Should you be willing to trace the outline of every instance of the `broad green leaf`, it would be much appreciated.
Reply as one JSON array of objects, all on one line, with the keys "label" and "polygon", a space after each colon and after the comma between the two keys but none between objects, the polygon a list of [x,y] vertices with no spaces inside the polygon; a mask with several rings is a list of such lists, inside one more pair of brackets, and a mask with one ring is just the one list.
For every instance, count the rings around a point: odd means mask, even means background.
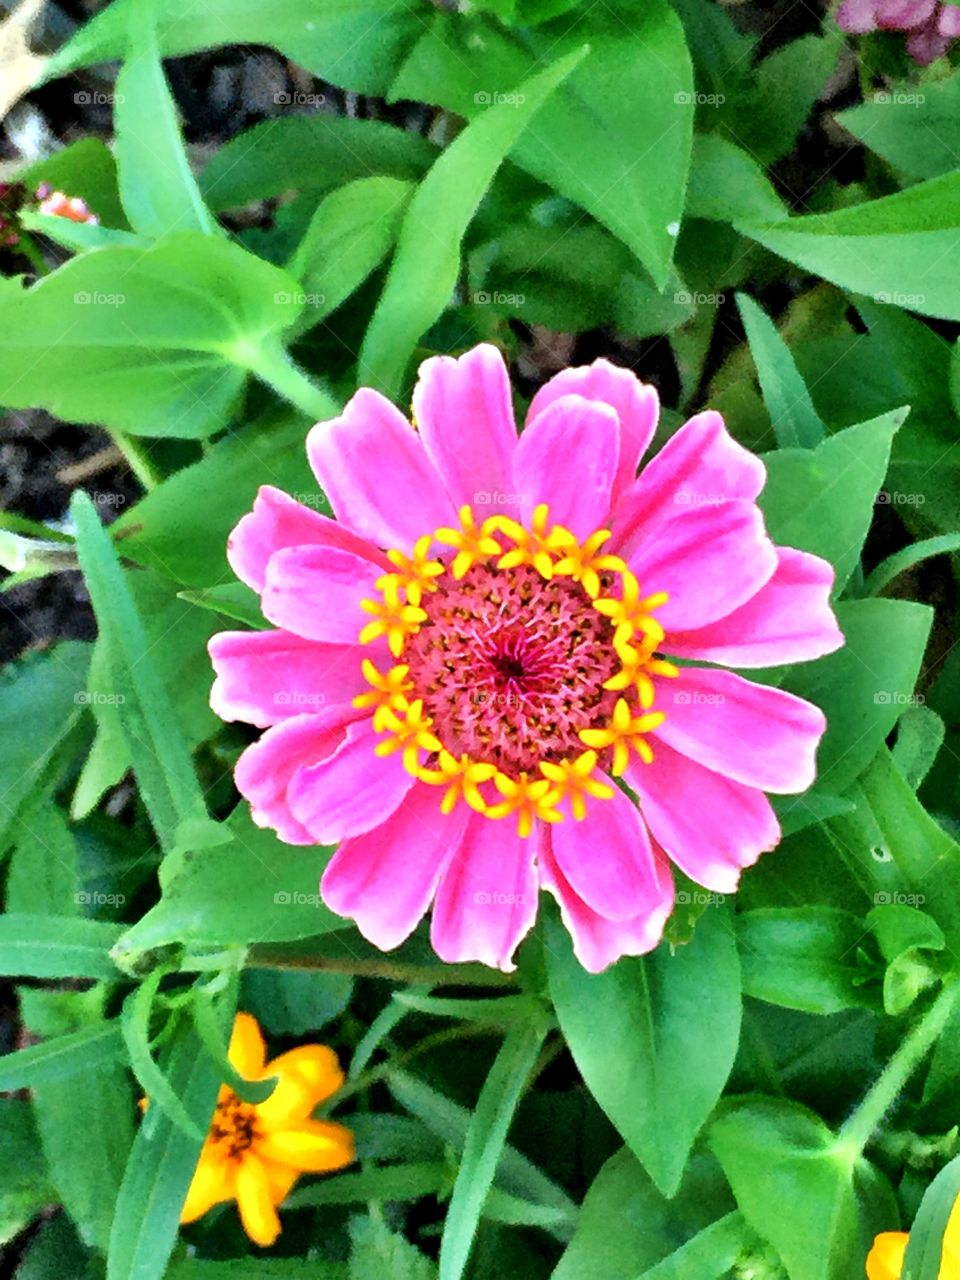
[{"label": "broad green leaf", "polygon": [[162,69],[156,27],[159,11],[164,7],[155,0],[128,0],[130,46],[117,78],[114,111],[115,143],[121,198],[129,221],[136,233],[155,238],[170,232],[191,230],[211,234],[219,229],[203,203],[187,157],[174,101]]},{"label": "broad green leaf", "polygon": [[[890,1215],[897,1213],[890,1194],[868,1166],[840,1144],[821,1119],[800,1105],[780,1099],[752,1098],[736,1104],[719,1116],[710,1129],[710,1142],[727,1175],[743,1215],[756,1232],[774,1245],[791,1280],[849,1280],[860,1273],[873,1232],[895,1225],[894,1216],[884,1225],[879,1214],[888,1202]],[[860,1195],[870,1202],[859,1206]]]},{"label": "broad green leaf", "polygon": [[310,423],[283,412],[217,442],[201,460],[170,477],[110,526],[125,557],[149,566],[169,578],[193,587],[209,587],[213,584],[236,585],[225,557],[227,537],[240,518],[251,509],[259,486],[266,484],[282,489],[301,502],[329,514],[328,509],[306,459],[305,440]]},{"label": "broad green leaf", "polygon": [[90,896],[81,891],[76,841],[65,821],[61,810],[48,803],[37,808],[23,827],[10,862],[7,878],[5,907],[8,912],[70,916],[82,914],[82,907]]},{"label": "broad green leaf", "polygon": [[413,183],[394,178],[374,177],[360,179],[339,188],[323,198],[286,269],[300,280],[306,308],[294,331],[301,333],[318,324],[339,307],[383,261],[392,247],[404,212],[414,189]]},{"label": "broad green leaf", "polygon": [[448,1196],[453,1184],[453,1172],[448,1164],[440,1162],[426,1163],[409,1163],[367,1168],[358,1173],[341,1173],[336,1177],[294,1190],[285,1202],[288,1208],[295,1209],[326,1205],[415,1200],[428,1196]]},{"label": "broad green leaf", "polygon": [[[107,228],[125,228],[127,224],[119,195],[116,162],[112,152],[99,137],[88,136],[80,138],[63,148],[35,162],[20,174],[20,179],[27,187],[35,189],[43,183],[48,183],[52,188],[82,198],[100,221],[100,225]],[[84,105],[81,92],[77,99],[80,106]]]},{"label": "broad green leaf", "polygon": [[[402,388],[405,372],[417,342],[448,304],[459,274],[461,243],[469,222],[500,164],[541,106],[583,57],[583,49],[560,59],[519,87],[518,101],[502,102],[487,109],[460,134],[437,160],[411,200],[400,230],[396,252],[383,293],[364,339],[359,362],[361,378],[396,399]],[[424,225],[430,226],[430,236],[423,235]]]},{"label": "broad green leaf", "polygon": [[757,64],[745,82],[745,90],[734,99],[734,136],[765,167],[780,159],[793,147],[799,133],[834,69],[844,44],[835,31],[826,36],[808,35],[782,45]]},{"label": "broad green leaf", "polygon": [[828,727],[817,756],[817,790],[835,795],[845,790],[870,762],[906,707],[911,704],[933,617],[929,607],[902,600],[873,599],[842,602],[835,610],[846,641],[844,647],[819,661],[793,668],[784,680],[784,687],[818,705],[826,714]]},{"label": "broad green leaf", "polygon": [[814,449],[822,442],[825,430],[788,347],[765,312],[746,294],[737,294],[737,302],[757,371],[766,406],[780,447]]},{"label": "broad green leaf", "polygon": [[352,1246],[349,1267],[349,1280],[381,1280],[388,1275],[391,1280],[434,1280],[437,1274],[434,1264],[403,1236],[391,1231],[382,1219],[356,1217],[350,1220],[350,1233]]},{"label": "broad green leaf", "polygon": [[265,121],[240,134],[218,149],[200,176],[200,188],[211,207],[220,211],[282,194],[292,189],[318,193],[377,175],[409,180],[421,178],[439,154],[438,147],[418,134],[380,121],[322,114],[284,116]]},{"label": "broad green leaf", "polygon": [[19,1099],[1,1098],[0,1103],[0,1244],[5,1244],[21,1231],[50,1201],[54,1194],[51,1186],[36,1130],[32,1105]]},{"label": "broad green leaf", "polygon": [[121,938],[116,955],[126,965],[136,965],[138,955],[169,944],[201,947],[274,942],[310,937],[341,927],[343,922],[323,905],[319,898],[318,879],[330,853],[320,849],[308,851],[281,842],[272,832],[254,826],[243,803],[227,823],[228,842],[211,848],[185,851],[179,866],[174,865],[162,876],[162,898]]},{"label": "broad green leaf", "polygon": [[944,742],[945,726],[940,716],[931,708],[921,704],[908,707],[902,714],[897,725],[897,738],[893,748],[893,760],[898,770],[910,787],[916,792],[933,766]]},{"label": "broad green leaf", "polygon": [[302,1036],[319,1029],[342,1013],[349,1002],[353,989],[353,979],[347,974],[246,969],[242,976],[242,1006],[256,1016],[263,1027],[275,1035]]},{"label": "broad green leaf", "polygon": [[138,435],[202,437],[226,425],[245,382],[249,368],[300,314],[295,279],[227,241],[189,231],[165,237],[149,248],[109,247],[75,258],[5,305],[0,314],[0,402],[12,408],[42,407],[67,420],[91,421]]},{"label": "broad green leaf", "polygon": [[203,819],[207,812],[190,755],[150,655],[145,629],[124,579],[113,545],[88,497],[79,491],[70,505],[78,529],[78,553],[107,653],[107,665],[113,693],[123,710],[119,721],[143,798],[163,849],[173,848],[180,823]]},{"label": "broad green leaf", "polygon": [[[258,0],[181,0],[176,6],[159,5],[157,33],[161,52],[165,58],[233,44],[274,45],[288,58],[324,79],[356,92],[382,96],[397,61],[420,30],[431,9],[424,0],[330,0],[305,12],[302,0],[273,0],[268,9]],[[130,23],[138,0],[118,0],[80,28],[75,37],[46,64],[43,77],[45,82],[79,68],[122,58],[128,50]]]},{"label": "broad green leaf", "polygon": [[826,558],[836,569],[835,593],[840,594],[856,565],[874,514],[874,506],[886,473],[894,434],[905,418],[904,410],[897,410],[830,436],[814,449],[783,449],[763,457],[767,467],[767,481],[759,500],[771,535],[777,543],[812,552]]},{"label": "broad green leaf", "polygon": [[[411,98],[433,102],[475,120],[495,109],[497,101],[520,113],[530,92],[523,83],[539,65],[589,45],[589,52],[559,95],[511,151],[511,159],[587,211],[627,244],[660,289],[667,282],[682,211],[689,162],[694,110],[692,70],[681,25],[666,0],[633,0],[613,11],[603,6],[586,6],[576,18],[515,37],[483,17],[435,13],[431,28],[413,50],[391,90],[392,99]],[[624,118],[644,122],[639,152],[623,143]]]},{"label": "broad green leaf", "polygon": [[260,610],[259,598],[245,583],[227,583],[216,586],[178,592],[178,598],[214,613],[220,619],[240,622],[253,629],[266,629],[268,626]]},{"label": "broad green leaf", "polygon": [[741,220],[745,214],[757,220],[772,221],[787,216],[787,211],[764,170],[750,154],[720,134],[694,134],[686,214],[690,217],[732,223]]},{"label": "broad green leaf", "polygon": [[[161,1280],[177,1237],[180,1212],[200,1153],[201,1143],[183,1132],[157,1107],[151,1107],[141,1123],[127,1164],[117,1203],[107,1262],[107,1280]],[[206,1133],[220,1084],[217,1071],[187,1019],[182,1019],[170,1043],[163,1067],[165,1076],[186,1107],[194,1126]],[[233,1011],[228,1005],[221,1012],[226,1027]]]},{"label": "broad green leaf", "polygon": [[826,214],[816,214],[763,226],[750,219],[740,219],[737,229],[788,261],[847,290],[926,315],[952,320],[960,320],[960,266],[953,251],[960,223],[960,173],[955,171],[902,192]]},{"label": "broad green leaf", "polygon": [[12,977],[118,979],[120,975],[109,956],[110,949],[122,931],[118,925],[97,920],[46,915],[8,914],[0,917],[0,974]]},{"label": "broad green leaf", "polygon": [[858,956],[865,932],[862,920],[848,912],[825,906],[807,906],[752,910],[738,915],[736,922],[743,977],[744,993],[760,1000],[809,1013],[828,1014],[850,1007],[876,1007],[877,1001],[865,986],[869,972]]},{"label": "broad green leaf", "polygon": [[546,1018],[534,1016],[508,1032],[481,1091],[466,1134],[460,1165],[446,1217],[440,1251],[439,1280],[462,1280],[486,1197],[491,1187],[512,1120],[528,1077],[535,1064],[548,1028]]},{"label": "broad green leaf", "polygon": [[841,112],[835,117],[848,131],[907,178],[930,179],[947,173],[957,168],[957,156],[960,151],[960,80],[951,76],[941,81],[927,79],[921,92],[911,83],[900,83],[876,92],[864,103]]},{"label": "broad green leaf", "polygon": [[[665,1196],[673,1195],[680,1183],[695,1137],[723,1091],[735,1057],[741,1018],[740,972],[735,937],[725,914],[714,908],[701,917],[691,942],[672,953],[662,948],[646,957],[625,958],[599,975],[588,974],[575,959],[566,931],[554,920],[548,932],[547,963],[551,994],[563,1032],[586,1085]],[[706,988],[711,992],[709,1002],[702,998]]]},{"label": "broad green leaf", "polygon": [[[135,1111],[126,1067],[115,1062],[87,1063],[81,1073],[71,1076],[70,1081],[33,1082],[37,1124],[52,1183],[86,1245],[106,1251],[123,1172],[134,1137],[133,1118]],[[82,1141],[78,1141],[77,1116],[82,1116],[83,1130]]]},{"label": "broad green leaf", "polygon": [[730,1274],[730,1268],[743,1259],[745,1246],[751,1242],[754,1235],[739,1212],[733,1212],[706,1227],[674,1253],[643,1273],[642,1280],[685,1280],[694,1273],[701,1280],[722,1280]]},{"label": "broad green leaf", "polygon": [[902,1272],[902,1280],[937,1280],[941,1273],[941,1257],[946,1226],[960,1192],[960,1157],[956,1157],[942,1169],[926,1191],[909,1233],[909,1239]]},{"label": "broad green leaf", "polygon": [[118,1061],[123,1055],[123,1038],[116,1020],[92,1024],[74,1032],[0,1056],[0,1093],[58,1082]]},{"label": "broad green leaf", "polygon": [[[550,1280],[637,1280],[658,1274],[657,1267],[668,1262],[689,1241],[695,1241],[715,1224],[726,1221],[735,1207],[728,1187],[713,1157],[701,1154],[691,1159],[677,1195],[669,1200],[662,1196],[631,1151],[624,1147],[604,1163],[585,1196],[574,1235]],[[709,1280],[726,1272],[699,1269],[683,1273],[683,1280],[692,1275]],[[725,1250],[719,1245],[712,1260],[719,1262]],[[740,1229],[741,1245],[749,1234]]]}]

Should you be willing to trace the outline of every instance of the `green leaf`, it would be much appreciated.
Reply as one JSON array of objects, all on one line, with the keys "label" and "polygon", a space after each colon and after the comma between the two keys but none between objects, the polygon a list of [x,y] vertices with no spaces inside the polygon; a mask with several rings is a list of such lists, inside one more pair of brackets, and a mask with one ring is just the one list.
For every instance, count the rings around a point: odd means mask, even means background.
[{"label": "green leaf", "polygon": [[781,257],[849,291],[927,315],[953,320],[960,320],[960,266],[952,251],[960,224],[960,173],[953,172],[890,196],[825,214],[814,214],[764,226],[741,219],[736,228]]},{"label": "green leaf", "polygon": [[409,181],[421,178],[439,154],[438,147],[418,134],[380,121],[350,118],[331,114],[285,115],[261,123],[237,135],[217,150],[200,176],[201,189],[210,206],[218,210],[234,208],[256,200],[280,195],[295,187],[298,191],[319,193],[378,175]]},{"label": "green leaf", "polygon": [[255,942],[277,942],[309,937],[342,927],[343,921],[321,904],[317,881],[330,851],[313,850],[306,854],[303,849],[283,843],[271,832],[256,827],[250,820],[245,802],[234,812],[225,828],[231,840],[216,847],[185,851],[181,860],[163,873],[161,900],[124,934],[116,950],[118,960],[135,967],[138,955],[172,943],[198,947],[216,947]]},{"label": "green leaf", "polygon": [[122,931],[119,926],[102,921],[48,915],[8,914],[0,917],[0,974],[12,977],[118,979],[120,976],[108,953]]},{"label": "green leaf", "polygon": [[[734,936],[724,912],[714,909],[702,916],[691,942],[672,955],[664,948],[641,958],[625,958],[599,975],[588,974],[576,961],[566,932],[553,920],[548,932],[547,963],[551,994],[564,1035],[587,1087],[666,1197],[676,1193],[696,1135],[721,1095],[736,1054],[741,1012],[739,964]],[[709,1002],[702,999],[705,988],[710,990]]]},{"label": "green leaf", "polygon": [[357,180],[337,189],[324,198],[316,210],[305,234],[286,268],[301,281],[306,309],[295,330],[299,334],[320,323],[341,305],[385,259],[393,245],[404,213],[414,188],[411,182],[385,177],[371,177]]},{"label": "green leaf", "polygon": [[888,89],[875,92],[867,102],[838,113],[836,119],[847,130],[906,177],[912,179],[929,179],[948,173],[957,167],[957,156],[960,151],[960,80],[952,76],[940,81],[926,79],[921,92],[911,83],[895,84]]},{"label": "green leaf", "polygon": [[121,1027],[132,1070],[151,1105],[159,1107],[168,1119],[187,1136],[202,1142],[206,1131],[195,1123],[165,1074],[156,1063],[151,1052],[151,1018],[160,983],[166,973],[165,967],[156,967],[143,983],[125,999],[121,1015]]},{"label": "green leaf", "polygon": [[214,1261],[191,1257],[175,1260],[164,1274],[164,1280],[348,1280],[347,1264],[332,1261],[310,1260],[306,1267],[302,1258],[282,1258],[252,1257],[223,1261]]},{"label": "green leaf", "polygon": [[[151,1107],[137,1132],[118,1197],[107,1262],[107,1280],[161,1280],[177,1237],[180,1212],[200,1153],[201,1143],[178,1128],[158,1107]],[[182,1019],[176,1028],[163,1066],[164,1074],[178,1097],[182,1098],[194,1128],[207,1132],[220,1083],[216,1068],[187,1019]],[[221,1012],[226,1027],[233,1012],[226,1002]]]},{"label": "green leaf", "polygon": [[[669,1200],[661,1195],[631,1151],[626,1146],[606,1161],[591,1185],[582,1204],[575,1233],[550,1280],[640,1280],[655,1275],[690,1242],[696,1242],[717,1223],[727,1222],[734,1207],[731,1194],[714,1159],[708,1155],[698,1154],[691,1159],[677,1195]],[[706,1259],[702,1266],[678,1273],[678,1280],[707,1280],[726,1275],[734,1259],[721,1266],[732,1245],[725,1238],[715,1243],[709,1262],[719,1269],[710,1270]],[[750,1234],[740,1223],[738,1253]]]},{"label": "green leaf", "polygon": [[439,1266],[439,1280],[462,1280],[485,1200],[491,1187],[512,1120],[528,1077],[536,1062],[548,1025],[545,1019],[534,1017],[509,1031],[483,1086],[467,1131],[460,1166],[447,1214],[441,1244]]},{"label": "green leaf", "polygon": [[[116,162],[112,152],[99,137],[86,136],[80,138],[63,148],[33,163],[18,176],[28,188],[35,188],[43,183],[82,199],[99,219],[102,228],[123,228],[127,225],[119,195]],[[84,105],[79,96],[78,103]],[[73,224],[79,226],[90,224]]]},{"label": "green leaf", "polygon": [[[421,29],[431,10],[424,0],[325,0],[324,5],[310,8],[306,19],[302,0],[273,0],[268,10],[257,0],[182,0],[174,7],[159,5],[157,35],[164,58],[230,45],[272,45],[293,61],[321,78],[357,93],[384,95],[397,61]],[[127,54],[131,19],[138,0],[118,0],[79,29],[73,39],[46,64],[43,83],[79,68],[122,58]]]},{"label": "green leaf", "polygon": [[737,95],[734,104],[734,135],[763,165],[768,166],[789,152],[836,65],[843,43],[834,30],[827,36],[808,35],[782,45],[759,63],[745,81],[745,91]]},{"label": "green leaf", "polygon": [[236,1069],[228,1054],[229,1037],[221,1031],[215,1003],[215,992],[198,985],[194,989],[190,1010],[197,1032],[213,1062],[223,1083],[230,1086],[234,1093],[247,1103],[258,1104],[266,1101],[275,1090],[279,1077],[271,1076],[265,1079],[247,1079]]},{"label": "green leaf", "polygon": [[873,1172],[838,1142],[818,1116],[797,1104],[777,1099],[755,1098],[735,1104],[715,1121],[710,1130],[711,1146],[723,1166],[744,1217],[757,1232],[774,1245],[791,1280],[847,1280],[860,1273],[873,1230],[882,1227],[858,1206],[858,1196],[872,1187]]},{"label": "green leaf", "polygon": [[220,230],[204,205],[185,150],[174,101],[162,69],[156,29],[158,11],[163,7],[154,0],[129,0],[130,47],[117,78],[114,111],[115,143],[121,199],[133,230],[145,236],[158,237],[169,232],[192,230],[212,235]]},{"label": "green leaf", "polygon": [[364,1218],[352,1218],[349,1225],[352,1246],[349,1267],[349,1280],[382,1280],[386,1275],[392,1280],[435,1280],[437,1270],[432,1263],[401,1235],[391,1232],[382,1219]]},{"label": "green leaf", "polygon": [[686,213],[688,217],[733,223],[747,215],[756,220],[771,221],[787,216],[787,210],[763,169],[752,155],[726,138],[714,133],[698,134],[694,135]]},{"label": "green leaf", "polygon": [[8,912],[43,915],[48,914],[64,916],[78,915],[89,896],[81,891],[76,842],[59,809],[50,804],[40,807],[32,814],[14,850],[8,869],[5,906]]},{"label": "green leaf", "polygon": [[5,305],[0,315],[0,401],[12,408],[42,407],[67,420],[97,422],[116,430],[147,436],[202,437],[226,425],[254,360],[300,315],[296,280],[231,243],[193,231],[164,237],[149,248],[109,247],[75,258]]},{"label": "green leaf", "polygon": [[893,748],[893,760],[898,770],[910,787],[916,792],[933,766],[943,744],[945,735],[945,725],[940,716],[929,707],[919,704],[907,708],[901,715],[897,725],[897,738]]},{"label": "green leaf", "polygon": [[941,1257],[946,1226],[960,1192],[960,1156],[943,1168],[927,1189],[911,1228],[902,1273],[902,1280],[937,1280],[941,1273]]},{"label": "green leaf", "polygon": [[823,1015],[854,1007],[875,1007],[876,1003],[863,988],[868,972],[857,956],[865,932],[861,919],[849,912],[819,905],[793,908],[772,908],[749,911],[737,916],[737,938],[740,951],[744,994],[783,1007]]},{"label": "green leaf", "polygon": [[243,1007],[255,1015],[262,1026],[275,1035],[302,1036],[318,1030],[340,1015],[349,1003],[353,989],[353,979],[347,974],[246,969],[242,976]]},{"label": "green leaf", "polygon": [[123,1057],[123,1038],[117,1021],[112,1020],[89,1025],[71,1033],[0,1056],[0,1091],[4,1092],[61,1081],[117,1061]]},{"label": "green leaf", "polygon": [[[614,12],[603,6],[585,6],[576,18],[520,35],[507,34],[489,19],[438,12],[391,88],[391,98],[431,101],[476,121],[501,102],[519,113],[530,90],[523,83],[539,65],[589,44],[589,53],[534,127],[521,136],[510,158],[586,210],[624,242],[662,290],[670,273],[689,165],[694,110],[693,75],[681,25],[667,0],[635,0]],[[642,162],[623,142],[623,119],[643,121]]]},{"label": "green leaf", "polygon": [[0,1098],[0,1244],[5,1243],[20,1232],[49,1202],[53,1194],[36,1131],[32,1105],[19,1099]]},{"label": "green leaf", "polygon": [[866,423],[859,424],[829,437],[814,449],[784,449],[764,456],[768,477],[759,501],[774,541],[820,555],[833,564],[836,571],[835,594],[841,593],[856,565],[874,514],[874,506],[886,473],[894,434],[905,418],[905,410],[895,410]]},{"label": "green leaf", "polygon": [[167,699],[164,688],[151,658],[145,630],[123,576],[110,537],[102,527],[92,502],[83,492],[76,493],[70,506],[78,531],[78,553],[106,650],[113,695],[123,709],[120,724],[144,801],[163,849],[172,849],[181,822],[204,819],[207,811],[189,752]]},{"label": "green leaf", "polygon": [[751,298],[742,293],[735,296],[757,370],[764,399],[780,448],[796,448],[814,449],[822,442],[825,430],[788,347],[767,315]]},{"label": "green leaf", "polygon": [[219,618],[240,622],[253,629],[266,629],[268,625],[261,612],[258,595],[244,584],[238,582],[223,584],[206,588],[178,592],[178,598],[217,614]]},{"label": "green leaf", "polygon": [[446,1197],[452,1188],[453,1174],[448,1164],[440,1162],[426,1163],[408,1163],[367,1168],[358,1173],[341,1173],[336,1177],[294,1190],[285,1201],[286,1208],[297,1209],[322,1205],[336,1205],[368,1202],[409,1201],[429,1196]]},{"label": "green leaf", "polygon": [[843,648],[821,660],[792,669],[784,681],[784,687],[823,708],[829,725],[818,752],[817,790],[836,795],[845,790],[867,766],[894,727],[903,709],[911,703],[933,617],[929,607],[901,600],[872,599],[843,602],[835,610],[846,641]]},{"label": "green leaf", "polygon": [[[401,392],[406,369],[418,340],[448,305],[459,273],[461,244],[469,222],[502,161],[545,101],[585,55],[582,49],[559,60],[520,86],[519,102],[504,102],[491,107],[470,124],[437,160],[411,200],[400,230],[396,253],[387,282],[364,339],[359,361],[361,378],[395,399]],[[423,236],[423,225],[430,225],[430,236]]]}]

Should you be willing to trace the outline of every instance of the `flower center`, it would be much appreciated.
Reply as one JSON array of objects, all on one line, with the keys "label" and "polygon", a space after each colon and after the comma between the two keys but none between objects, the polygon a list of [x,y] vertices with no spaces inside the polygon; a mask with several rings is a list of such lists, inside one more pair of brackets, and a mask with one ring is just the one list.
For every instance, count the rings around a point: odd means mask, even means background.
[{"label": "flower center", "polygon": [[[373,709],[373,728],[383,736],[376,749],[383,756],[401,750],[406,770],[423,781],[446,787],[440,806],[447,813],[461,800],[492,819],[515,814],[521,836],[531,834],[534,819],[559,822],[564,801],[577,820],[586,814],[586,797],[609,798],[614,790],[594,772],[598,763],[615,775],[623,774],[633,752],[647,762],[653,754],[646,737],[664,718],[654,705],[653,675],[675,676],[678,669],[655,655],[665,633],[653,615],[666,595],[641,596],[639,583],[622,560],[601,550],[611,533],[601,529],[582,542],[564,527],[550,523],[547,506],[538,506],[527,528],[504,516],[493,516],[478,527],[470,507],[460,509],[460,529],[441,529],[418,540],[410,557],[396,550],[386,552],[395,570],[377,580],[382,599],[362,602],[371,619],[360,632],[361,644],[384,636],[397,664],[384,673],[366,659],[362,669],[371,689],[355,698],[355,706]],[[435,542],[453,549],[444,559],[430,558]]]},{"label": "flower center", "polygon": [[540,760],[557,761],[583,751],[579,730],[603,726],[609,719],[618,695],[602,687],[621,667],[613,645],[614,625],[591,607],[594,603],[579,584],[564,576],[546,580],[530,565],[507,570],[479,563],[458,580],[445,575],[427,604],[427,618],[405,644],[404,660],[410,666],[411,698],[421,699],[435,733],[449,753],[488,762],[515,778],[522,771],[538,773]]},{"label": "flower center", "polygon": [[241,1099],[231,1090],[225,1088],[222,1091],[211,1120],[209,1140],[219,1146],[229,1158],[238,1158],[245,1150],[251,1146],[257,1136],[255,1108]]}]

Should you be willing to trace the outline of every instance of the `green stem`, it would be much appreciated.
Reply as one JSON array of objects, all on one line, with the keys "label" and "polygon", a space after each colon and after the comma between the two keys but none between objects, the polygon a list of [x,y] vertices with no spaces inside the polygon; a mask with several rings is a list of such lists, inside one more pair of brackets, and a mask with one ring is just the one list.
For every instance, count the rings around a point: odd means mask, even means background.
[{"label": "green stem", "polygon": [[245,348],[242,353],[234,353],[234,357],[281,397],[315,420],[325,420],[337,416],[341,408],[328,392],[314,383],[290,357],[284,348],[278,344]]},{"label": "green stem", "polygon": [[946,983],[938,996],[906,1037],[862,1102],[841,1128],[838,1137],[839,1144],[848,1149],[854,1158],[860,1155],[907,1082],[919,1066],[944,1028],[960,990],[960,980],[953,978]]},{"label": "green stem", "polygon": [[960,533],[948,533],[918,542],[893,554],[876,566],[864,583],[862,593],[865,597],[878,595],[899,575],[920,562],[935,555],[960,551]]},{"label": "green stem", "polygon": [[447,966],[421,966],[387,960],[362,959],[342,956],[300,955],[256,944],[250,948],[246,961],[247,967],[286,970],[302,970],[338,973],[361,977],[371,977],[411,984],[499,987],[514,985],[512,976],[477,965]]}]

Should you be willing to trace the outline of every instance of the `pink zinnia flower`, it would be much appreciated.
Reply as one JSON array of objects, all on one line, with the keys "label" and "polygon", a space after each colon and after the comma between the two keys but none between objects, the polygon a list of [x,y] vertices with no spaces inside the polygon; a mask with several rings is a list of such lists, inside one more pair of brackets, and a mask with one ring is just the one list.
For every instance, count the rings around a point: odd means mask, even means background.
[{"label": "pink zinnia flower", "polygon": [[837,21],[842,30],[852,34],[864,34],[877,30],[898,30],[907,33],[906,45],[908,53],[919,65],[928,65],[946,52],[955,37],[960,36],[960,8],[934,0],[844,0],[837,12]]},{"label": "pink zinnia flower", "polygon": [[[592,972],[657,945],[674,899],[670,860],[709,891],[734,891],[742,869],[778,843],[779,827],[766,793],[798,793],[809,787],[825,722],[821,710],[786,692],[750,682],[718,665],[762,668],[816,658],[843,643],[828,601],[833,571],[823,559],[771,543],[755,500],[766,478],[763,464],[729,437],[719,413],[703,412],[684,425],[636,479],[658,419],[657,392],[606,361],[563,371],[537,392],[518,440],[507,372],[498,350],[483,344],[457,360],[439,356],[423,363],[414,396],[415,427],[381,394],[362,388],[338,418],[313,427],[306,443],[311,464],[338,518],[334,521],[266,486],[229,540],[228,559],[277,630],[223,633],[212,640],[215,711],[268,730],[238,761],[235,779],[257,822],[292,844],[341,843],[321,879],[324,901],[384,950],[403,942],[433,903],[432,942],[440,958],[510,968],[512,953],[534,922],[541,886],[555,895],[581,963]],[[717,665],[675,666],[669,658]]]}]

